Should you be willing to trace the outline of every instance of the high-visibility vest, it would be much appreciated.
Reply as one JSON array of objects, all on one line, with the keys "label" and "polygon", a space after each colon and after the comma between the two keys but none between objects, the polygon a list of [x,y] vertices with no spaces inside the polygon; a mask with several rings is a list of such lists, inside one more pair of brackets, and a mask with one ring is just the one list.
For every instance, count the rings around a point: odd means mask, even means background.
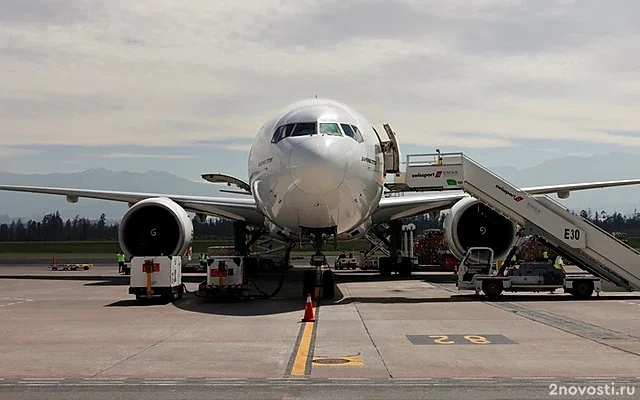
[{"label": "high-visibility vest", "polygon": [[559,270],[563,270],[563,264],[564,264],[562,259],[559,255],[555,260],[554,267]]},{"label": "high-visibility vest", "polygon": [[547,250],[546,252],[545,250],[542,254],[543,259],[547,259],[549,258]]},{"label": "high-visibility vest", "polygon": [[118,254],[118,262],[125,262],[125,255],[123,254]]}]

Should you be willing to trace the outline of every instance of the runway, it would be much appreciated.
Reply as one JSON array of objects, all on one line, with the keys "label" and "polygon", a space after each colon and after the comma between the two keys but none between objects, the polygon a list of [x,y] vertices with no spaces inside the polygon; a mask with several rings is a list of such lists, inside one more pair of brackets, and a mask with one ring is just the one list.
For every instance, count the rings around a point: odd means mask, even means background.
[{"label": "runway", "polygon": [[[50,271],[43,265],[0,266],[0,316],[4,322],[1,329],[0,393],[11,393],[12,398],[105,398],[99,387],[114,393],[134,393],[141,398],[170,398],[170,388],[178,389],[182,395],[203,393],[213,385],[222,398],[281,398],[292,390],[291,398],[423,398],[429,394],[444,398],[459,398],[464,395],[492,399],[497,388],[507,398],[548,398],[551,384],[608,384],[616,387],[640,385],[640,296],[624,292],[603,292],[599,298],[580,301],[566,294],[506,294],[499,302],[488,302],[455,288],[446,274],[418,273],[409,279],[381,279],[375,272],[338,272],[338,289],[334,302],[320,301],[314,323],[301,323],[305,305],[300,295],[302,265],[292,270],[280,293],[272,299],[255,299],[247,302],[221,303],[207,301],[190,294],[172,304],[138,305],[127,292],[129,278],[118,275],[116,265],[98,265],[87,271]],[[256,281],[265,292],[276,287],[278,275],[273,274]],[[202,276],[187,274],[187,289],[194,290]],[[292,368],[296,362],[304,368]]]}]

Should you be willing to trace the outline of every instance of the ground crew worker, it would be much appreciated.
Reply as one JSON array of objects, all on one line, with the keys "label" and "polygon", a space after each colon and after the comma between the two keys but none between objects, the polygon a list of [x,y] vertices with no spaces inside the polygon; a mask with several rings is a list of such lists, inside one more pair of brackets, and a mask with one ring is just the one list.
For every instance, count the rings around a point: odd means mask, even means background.
[{"label": "ground crew worker", "polygon": [[117,258],[119,270],[119,273],[122,273],[124,269],[125,263],[125,256],[123,253],[119,252],[117,254]]},{"label": "ground crew worker", "polygon": [[545,250],[544,252],[543,250],[542,257],[544,261],[548,261],[549,260],[549,256],[547,251]]},{"label": "ground crew worker", "polygon": [[554,267],[559,270],[564,272],[564,267],[563,269],[564,264],[561,256],[557,256],[554,263]]},{"label": "ground crew worker", "polygon": [[207,261],[207,257],[205,253],[203,252],[201,253],[200,254],[200,263],[201,267],[206,268]]}]

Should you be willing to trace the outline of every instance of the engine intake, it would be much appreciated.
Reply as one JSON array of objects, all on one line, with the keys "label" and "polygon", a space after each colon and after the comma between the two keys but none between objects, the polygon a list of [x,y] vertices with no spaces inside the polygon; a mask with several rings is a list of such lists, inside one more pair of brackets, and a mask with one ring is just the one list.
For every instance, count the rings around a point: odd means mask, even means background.
[{"label": "engine intake", "polygon": [[505,257],[516,241],[517,224],[501,215],[476,199],[471,197],[460,200],[454,205],[444,221],[445,240],[449,248],[455,256],[461,259],[470,247],[492,247],[496,259]]},{"label": "engine intake", "polygon": [[160,197],[142,200],[131,207],[125,214],[119,226],[119,241],[121,249],[129,256],[183,256],[192,244],[194,231],[192,222],[185,210],[171,199]]}]

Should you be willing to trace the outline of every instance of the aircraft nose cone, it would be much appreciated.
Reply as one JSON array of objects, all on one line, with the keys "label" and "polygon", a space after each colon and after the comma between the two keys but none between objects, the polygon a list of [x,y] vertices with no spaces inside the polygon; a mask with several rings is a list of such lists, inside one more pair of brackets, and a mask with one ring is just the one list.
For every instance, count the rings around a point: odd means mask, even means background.
[{"label": "aircraft nose cone", "polygon": [[330,193],[339,188],[343,181],[346,173],[346,149],[340,137],[314,136],[298,143],[292,149],[290,157],[290,170],[292,182],[301,190],[309,194],[321,195]]}]

